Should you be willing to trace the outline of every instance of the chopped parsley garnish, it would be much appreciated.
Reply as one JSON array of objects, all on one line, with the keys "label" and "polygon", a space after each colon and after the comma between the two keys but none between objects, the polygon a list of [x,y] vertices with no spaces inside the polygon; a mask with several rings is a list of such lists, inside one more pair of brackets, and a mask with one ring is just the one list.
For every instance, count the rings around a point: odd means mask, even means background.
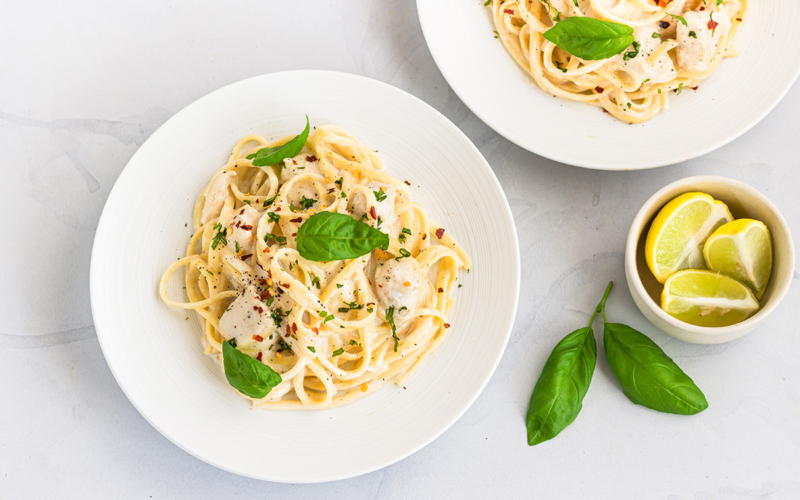
[{"label": "chopped parsley garnish", "polygon": [[316,276],[314,276],[311,278],[311,282],[314,287],[315,285],[317,289],[320,289],[320,278]]},{"label": "chopped parsley garnish", "polygon": [[313,353],[317,352],[316,351],[314,347],[312,346],[307,346],[307,349]]},{"label": "chopped parsley garnish", "polygon": [[220,241],[223,245],[227,245],[226,234],[227,236],[227,228],[223,228],[219,222],[213,227],[217,232],[212,239],[211,249],[216,249]]},{"label": "chopped parsley garnish", "polygon": [[376,201],[380,202],[381,201],[385,200],[387,197],[386,193],[380,190],[376,190],[378,191],[373,191]]},{"label": "chopped parsley garnish", "polygon": [[291,308],[288,312],[283,312],[281,308],[277,308],[271,313],[271,317],[276,327],[280,327],[282,322],[282,318],[286,317],[292,312]]},{"label": "chopped parsley garnish", "polygon": [[282,340],[281,339],[280,345],[281,349],[279,350],[284,350],[289,352],[289,353],[293,354],[293,352],[290,345],[284,341]]},{"label": "chopped parsley garnish", "polygon": [[394,260],[398,260],[398,261],[403,258],[409,257],[411,256],[410,252],[406,249],[405,248],[401,248],[399,249],[400,255]]},{"label": "chopped parsley garnish", "polygon": [[625,61],[627,61],[638,56],[641,45],[639,42],[634,41],[632,44],[634,50],[633,51],[629,51],[624,54],[623,59]]},{"label": "chopped parsley garnish", "polygon": [[267,233],[266,235],[265,233],[264,239],[265,243],[270,239],[274,240],[280,244],[284,244],[286,242],[286,238],[282,236],[278,236],[271,233]]},{"label": "chopped parsley garnish", "polygon": [[334,184],[340,188],[338,189],[342,189],[343,181],[343,177],[341,177],[335,181]]},{"label": "chopped parsley garnish", "polygon": [[301,209],[306,210],[312,207],[318,201],[315,199],[311,198],[307,198],[303,196],[300,202],[300,207]]},{"label": "chopped parsley garnish", "polygon": [[358,345],[358,342],[354,340],[350,340],[349,343],[351,345]]},{"label": "chopped parsley garnish", "polygon": [[267,214],[268,216],[268,220],[271,222],[276,223],[280,221],[280,216],[274,212],[268,212]]},{"label": "chopped parsley garnish", "polygon": [[399,339],[397,336],[396,327],[393,316],[394,312],[394,306],[390,306],[386,311],[385,316],[386,321],[388,322],[391,327],[392,333],[392,337],[394,340],[394,352],[396,352],[399,343]]},{"label": "chopped parsley garnish", "polygon": [[332,353],[332,357],[335,357],[340,355],[344,353],[344,349],[343,348],[339,348]]},{"label": "chopped parsley garnish", "polygon": [[348,307],[340,307],[338,310],[339,312],[346,313],[353,310],[360,310],[364,308],[364,304],[359,304],[355,301],[351,302],[346,302],[345,300],[344,304]]},{"label": "chopped parsley garnish", "polygon": [[277,195],[267,199],[263,202],[263,207],[267,207],[271,204],[273,203],[277,196]]}]

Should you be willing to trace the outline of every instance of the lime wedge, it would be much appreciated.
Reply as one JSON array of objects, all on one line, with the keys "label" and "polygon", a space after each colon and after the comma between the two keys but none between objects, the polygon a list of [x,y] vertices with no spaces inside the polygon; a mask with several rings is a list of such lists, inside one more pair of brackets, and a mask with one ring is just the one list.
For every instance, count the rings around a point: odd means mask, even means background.
[{"label": "lime wedge", "polygon": [[645,250],[646,261],[652,273],[660,283],[664,283],[673,273],[685,269],[707,269],[703,256],[703,246],[709,236],[719,227],[733,220],[727,206],[722,202],[715,200],[708,194],[696,192],[682,194],[669,202],[659,213],[654,220],[648,233]]},{"label": "lime wedge", "polygon": [[706,242],[704,248],[704,257],[708,269],[731,277],[749,286],[758,300],[761,300],[771,275],[772,263],[772,244],[769,230],[762,222],[750,219],[739,219],[724,225],[717,229]]},{"label": "lime wedge", "polygon": [[745,320],[759,309],[759,303],[749,287],[727,276],[704,270],[686,270],[675,273],[665,282],[661,302],[662,309],[672,316],[684,322],[694,325],[708,327],[718,327],[729,326]]}]

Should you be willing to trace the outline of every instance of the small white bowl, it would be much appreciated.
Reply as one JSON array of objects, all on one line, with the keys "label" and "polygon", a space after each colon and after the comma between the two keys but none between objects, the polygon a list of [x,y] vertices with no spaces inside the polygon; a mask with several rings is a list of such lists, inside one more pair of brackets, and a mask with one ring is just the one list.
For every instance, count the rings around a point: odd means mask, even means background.
[{"label": "small white bowl", "polygon": [[[777,307],[786,294],[792,282],[795,266],[795,253],[789,227],[779,210],[760,192],[742,182],[719,176],[696,176],[677,181],[661,189],[646,202],[635,217],[628,235],[625,257],[625,266],[627,283],[635,303],[648,320],[656,327],[674,337],[687,342],[699,344],[714,344],[728,342],[741,337],[757,328]],[[660,306],[663,287],[652,274],[645,260],[645,243],[651,223],[660,210],[672,199],[687,192],[704,192],[716,199],[726,203],[735,219],[747,217],[765,222],[771,234],[774,254],[772,274],[758,312],[743,322],[731,326],[715,328],[695,326],[681,321],[664,312]]]}]

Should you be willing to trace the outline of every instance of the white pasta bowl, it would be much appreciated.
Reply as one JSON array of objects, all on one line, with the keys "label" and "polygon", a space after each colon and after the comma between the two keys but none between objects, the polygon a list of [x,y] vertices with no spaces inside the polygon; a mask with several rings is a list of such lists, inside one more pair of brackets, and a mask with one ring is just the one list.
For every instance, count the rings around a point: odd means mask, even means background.
[{"label": "white pasta bowl", "polygon": [[[198,100],[171,118],[142,145],[120,176],[109,197],[98,226],[91,262],[91,301],[97,335],[111,371],[130,401],[154,427],[184,450],[220,468],[254,478],[284,482],[313,482],[343,479],[382,468],[420,449],[450,427],[478,397],[502,357],[516,314],[520,274],[519,250],[512,215],[499,183],[479,151],[459,129],[427,104],[395,87],[354,75],[320,71],[300,71],[265,75],[232,84]],[[306,114],[314,126],[335,123],[381,153],[387,173],[411,182],[412,197],[459,242],[472,259],[472,271],[459,273],[448,336],[422,367],[401,387],[393,384],[346,405],[328,409],[289,411],[255,408],[229,386],[219,365],[202,351],[200,324],[194,313],[167,307],[158,297],[159,276],[168,265],[184,254],[192,230],[190,220],[195,199],[241,137],[255,133],[271,139],[294,133]],[[168,284],[169,297],[186,300],[180,278]]]},{"label": "white pasta bowl", "polygon": [[[487,125],[512,142],[536,154],[570,165],[605,170],[632,170],[675,164],[706,154],[736,139],[764,118],[788,92],[800,72],[800,29],[800,2],[783,0],[750,0],[748,19],[733,44],[742,51],[738,57],[725,59],[715,73],[700,85],[697,91],[688,89],[670,99],[670,108],[644,124],[630,125],[612,118],[598,107],[554,97],[542,90],[516,62],[493,32],[495,28],[490,8],[478,1],[448,0],[417,0],[420,23],[433,58],[445,78],[458,96]],[[686,134],[688,128],[704,131],[700,134]]]},{"label": "white pasta bowl", "polygon": [[[795,262],[794,246],[788,225],[777,207],[761,193],[748,185],[732,179],[718,176],[697,176],[676,181],[657,192],[644,204],[635,217],[628,235],[625,256],[625,268],[628,287],[638,308],[654,326],[674,337],[687,342],[702,344],[714,344],[728,342],[744,336],[759,327],[779,305],[788,291],[794,276]],[[660,306],[663,287],[652,274],[645,260],[645,243],[650,226],[659,211],[670,201],[680,195],[689,192],[703,192],[727,204],[734,218],[750,218],[762,221],[766,224],[771,234],[774,252],[772,274],[758,311],[745,321],[731,326],[714,328],[696,326],[681,321],[663,311]]]}]

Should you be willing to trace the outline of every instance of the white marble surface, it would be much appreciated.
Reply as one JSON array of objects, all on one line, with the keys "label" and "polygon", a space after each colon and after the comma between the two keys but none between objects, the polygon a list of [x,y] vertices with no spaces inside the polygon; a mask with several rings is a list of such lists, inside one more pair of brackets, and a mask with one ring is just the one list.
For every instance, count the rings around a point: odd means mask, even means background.
[{"label": "white marble surface", "polygon": [[[800,216],[797,124],[800,96],[792,92],[761,124],[729,146],[697,160],[653,171],[613,173],[584,170],[550,162],[510,144],[479,121],[450,90],[429,55],[412,0],[347,0],[231,2],[46,2],[40,0],[0,4],[0,212],[5,215],[0,259],[4,264],[4,285],[0,291],[0,380],[0,498],[350,498],[654,498],[687,499],[800,498],[800,317],[798,284],[763,328],[738,341],[718,346],[692,346],[655,330],[636,309],[624,284],[623,249],[628,227],[639,206],[656,190],[675,179],[697,174],[723,174],[746,182],[769,195],[784,213],[795,235],[800,235]],[[281,485],[246,479],[219,470],[186,454],[153,429],[128,402],[106,365],[94,334],[88,291],[90,252],[96,224],[113,183],[133,153],[161,123],[192,101],[228,83],[262,73],[305,68],[339,70],[368,76],[410,91],[444,113],[476,143],[494,169],[510,201],[519,230],[524,279],[519,313],[509,347],[492,381],[471,409],[446,433],[418,453],[386,469],[354,479],[319,485]],[[553,441],[530,449],[526,444],[523,417],[534,381],[556,340],[583,324],[608,280],[617,282],[609,313],[651,335],[700,385],[712,405],[702,414],[689,418],[659,414],[630,404],[615,383],[600,351],[596,373],[582,413],[574,424]],[[469,0],[464,8],[480,8],[478,0]]]}]

